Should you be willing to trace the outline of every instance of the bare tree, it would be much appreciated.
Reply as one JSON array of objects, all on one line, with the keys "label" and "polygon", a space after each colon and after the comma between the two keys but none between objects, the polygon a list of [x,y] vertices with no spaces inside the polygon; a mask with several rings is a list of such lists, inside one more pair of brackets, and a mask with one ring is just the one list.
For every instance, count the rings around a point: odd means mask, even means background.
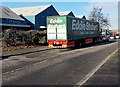
[{"label": "bare tree", "polygon": [[[110,25],[110,21],[109,18],[104,16],[102,12],[102,8],[97,7],[93,7],[93,9],[90,13],[89,18],[96,22],[99,22],[101,30],[102,29],[109,29]],[[108,16],[108,15],[107,14],[107,16]]]}]

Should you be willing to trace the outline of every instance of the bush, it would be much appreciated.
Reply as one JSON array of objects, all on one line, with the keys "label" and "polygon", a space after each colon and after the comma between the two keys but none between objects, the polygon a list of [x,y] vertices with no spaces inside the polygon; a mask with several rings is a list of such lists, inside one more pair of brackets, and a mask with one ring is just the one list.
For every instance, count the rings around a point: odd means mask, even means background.
[{"label": "bush", "polygon": [[6,46],[9,46],[7,47],[11,46],[26,45],[30,46],[33,45],[39,45],[39,43],[44,43],[42,42],[46,43],[46,31],[38,31],[34,30],[24,31],[18,31],[14,29],[8,29],[4,31],[3,38],[3,42],[5,42]]},{"label": "bush", "polygon": [[8,29],[7,31],[6,29],[3,35],[3,37],[4,35],[3,40],[6,44],[6,46],[15,46],[17,44],[15,44],[17,36],[16,38],[16,31],[11,29]]}]

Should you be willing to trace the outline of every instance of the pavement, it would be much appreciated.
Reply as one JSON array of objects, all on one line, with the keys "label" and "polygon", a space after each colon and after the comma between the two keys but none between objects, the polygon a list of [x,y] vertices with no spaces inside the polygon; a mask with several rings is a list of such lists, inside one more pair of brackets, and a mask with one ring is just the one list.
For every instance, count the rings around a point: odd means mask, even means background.
[{"label": "pavement", "polygon": [[2,54],[2,58],[6,58],[6,57],[19,55],[31,53],[36,52],[47,50],[52,49],[47,46],[39,46],[37,47],[29,48],[16,50],[7,51],[3,51]]},{"label": "pavement", "polygon": [[119,74],[118,71],[120,71],[120,68],[118,63],[118,59],[120,55],[120,53],[118,52],[114,54],[101,68],[87,81],[83,86],[83,87],[86,86],[84,87],[89,86],[94,86],[92,85],[96,86],[100,85],[98,86],[104,86],[102,85],[107,86],[120,87],[117,85],[120,85],[119,83],[119,79],[117,78],[120,78],[120,76],[117,74]]},{"label": "pavement", "polygon": [[0,49],[0,53],[3,53],[1,54],[0,55],[1,56],[2,54],[2,59],[9,58],[7,57],[13,56],[22,55],[36,52],[43,51],[51,49],[53,49],[47,46],[36,46],[38,47],[29,48],[16,50],[6,51],[2,51],[2,49]]}]

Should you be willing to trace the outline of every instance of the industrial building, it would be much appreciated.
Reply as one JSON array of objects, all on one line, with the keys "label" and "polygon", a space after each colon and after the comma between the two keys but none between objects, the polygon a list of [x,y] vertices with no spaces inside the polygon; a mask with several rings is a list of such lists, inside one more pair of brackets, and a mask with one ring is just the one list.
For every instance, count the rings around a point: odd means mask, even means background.
[{"label": "industrial building", "polygon": [[56,10],[52,5],[44,5],[40,6],[27,7],[17,8],[12,8],[10,9],[6,7],[2,6],[0,8],[3,10],[0,10],[2,14],[2,17],[0,19],[1,20],[3,21],[0,21],[0,27],[2,24],[3,29],[13,28],[17,28],[25,30],[31,29],[36,30],[46,30],[47,28],[46,17],[49,16],[67,16],[78,17],[83,19],[87,19],[86,18],[83,14],[83,16],[75,16],[73,12],[72,11],[58,12]]},{"label": "industrial building", "polygon": [[19,15],[27,21],[27,22],[31,27],[31,29],[39,30],[42,29],[46,29],[46,25],[47,27],[46,22],[46,17],[49,16],[58,16],[59,15],[55,8],[51,5],[45,5],[41,6],[36,6],[30,7],[16,8],[11,9],[18,15]]},{"label": "industrial building", "polygon": [[70,16],[75,17],[75,16],[72,11],[66,11],[64,12],[58,12],[60,16]]},{"label": "industrial building", "polygon": [[24,30],[28,30],[30,28],[30,24],[29,26],[26,21],[19,16],[11,10],[9,8],[2,6],[0,6],[0,14],[1,12],[0,21],[0,27],[2,27],[2,31],[4,31],[6,29],[13,29]]}]

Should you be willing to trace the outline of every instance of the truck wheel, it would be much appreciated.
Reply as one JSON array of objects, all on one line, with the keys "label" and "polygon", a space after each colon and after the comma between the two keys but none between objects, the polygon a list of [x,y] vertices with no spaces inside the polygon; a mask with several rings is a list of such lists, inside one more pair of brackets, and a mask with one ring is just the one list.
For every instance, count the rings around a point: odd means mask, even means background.
[{"label": "truck wheel", "polygon": [[80,46],[80,42],[76,41],[75,44],[75,48],[79,48]]}]

